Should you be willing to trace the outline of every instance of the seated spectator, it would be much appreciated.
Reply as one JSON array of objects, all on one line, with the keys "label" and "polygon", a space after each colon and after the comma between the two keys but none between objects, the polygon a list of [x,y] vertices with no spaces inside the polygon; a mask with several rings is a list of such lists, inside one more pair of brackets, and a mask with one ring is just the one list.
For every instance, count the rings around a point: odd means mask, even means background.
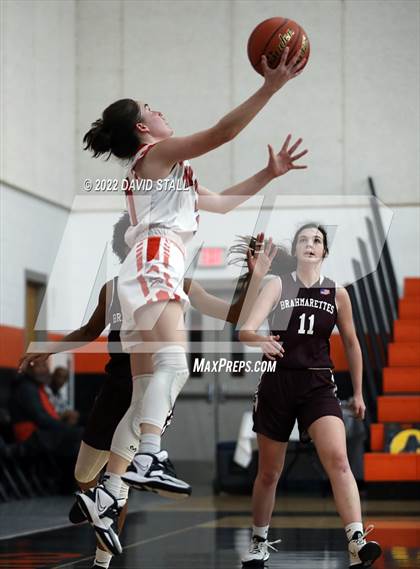
[{"label": "seated spectator", "polygon": [[18,442],[24,442],[26,456],[35,456],[43,453],[47,453],[58,459],[59,464],[62,468],[63,486],[63,491],[71,491],[73,486],[73,474],[74,464],[77,456],[82,434],[82,428],[67,423],[61,420],[58,413],[49,399],[45,387],[50,383],[51,377],[47,363],[35,361],[26,373],[19,374],[10,402],[10,409],[15,437]]},{"label": "seated spectator", "polygon": [[71,425],[76,425],[79,420],[79,415],[78,411],[72,410],[67,400],[63,397],[62,390],[63,386],[69,381],[69,374],[67,368],[60,366],[55,368],[51,376],[50,384],[46,386],[46,391],[50,400],[58,414],[61,420]]}]

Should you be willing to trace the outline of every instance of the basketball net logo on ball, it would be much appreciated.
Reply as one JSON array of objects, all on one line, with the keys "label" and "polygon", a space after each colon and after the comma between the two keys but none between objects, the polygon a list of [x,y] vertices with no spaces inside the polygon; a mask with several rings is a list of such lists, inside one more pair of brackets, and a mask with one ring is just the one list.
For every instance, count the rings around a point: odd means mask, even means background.
[{"label": "basketball net logo on ball", "polygon": [[287,62],[291,60],[296,54],[299,54],[297,61],[298,62],[305,58],[305,64],[302,68],[306,66],[310,52],[310,44],[306,33],[301,26],[294,21],[286,18],[278,17],[274,17],[263,21],[254,29],[249,38],[247,48],[248,56],[252,66],[259,74],[263,74],[261,63],[261,57],[265,54],[269,66],[274,69],[279,63],[284,49],[288,46],[289,52]]}]

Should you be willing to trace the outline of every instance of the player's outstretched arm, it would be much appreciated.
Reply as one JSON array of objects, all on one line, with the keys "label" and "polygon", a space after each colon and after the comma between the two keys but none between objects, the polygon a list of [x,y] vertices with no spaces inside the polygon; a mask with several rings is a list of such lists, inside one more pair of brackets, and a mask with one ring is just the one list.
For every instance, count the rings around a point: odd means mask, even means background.
[{"label": "player's outstretched arm", "polygon": [[172,137],[162,141],[150,150],[148,157],[149,165],[155,161],[160,164],[164,164],[170,167],[178,161],[198,157],[234,139],[255,117],[267,103],[275,93],[283,87],[285,83],[299,74],[304,62],[298,62],[299,53],[287,63],[288,48],[286,48],[278,66],[273,69],[269,67],[265,55],[262,59],[262,65],[264,73],[264,83],[254,94],[233,110],[226,115],[212,127],[189,136],[183,137]]},{"label": "player's outstretched arm", "polygon": [[275,360],[276,357],[282,357],[284,350],[278,341],[279,337],[270,335],[264,336],[256,332],[260,327],[271,311],[280,297],[282,289],[281,279],[277,278],[271,280],[261,291],[248,319],[243,326],[239,334],[239,340],[249,346],[255,347],[259,347],[268,359]]},{"label": "player's outstretched arm", "polygon": [[106,283],[102,288],[100,292],[97,306],[88,322],[83,326],[78,329],[73,331],[68,334],[60,341],[53,343],[51,347],[51,351],[47,353],[26,353],[20,360],[18,366],[18,372],[23,372],[36,361],[45,361],[53,354],[67,351],[72,349],[74,343],[78,343],[78,347],[85,345],[97,339],[106,327],[106,308],[107,286],[111,283]]},{"label": "player's outstretched arm", "polygon": [[297,150],[303,140],[300,138],[289,148],[291,140],[291,133],[286,138],[278,154],[273,150],[272,146],[268,144],[268,149],[269,157],[267,166],[256,174],[232,187],[228,188],[220,193],[215,193],[202,186],[199,186],[198,208],[210,212],[223,214],[229,212],[243,203],[252,196],[256,194],[265,186],[274,179],[283,175],[292,170],[306,169],[307,165],[297,164],[295,162],[308,153],[306,149],[297,153]]},{"label": "player's outstretched arm", "polygon": [[350,298],[345,288],[337,288],[336,294],[337,312],[337,324],[343,343],[348,361],[353,387],[353,410],[356,417],[363,420],[365,413],[365,406],[362,391],[363,361],[360,346],[356,333],[353,321],[351,303]]}]

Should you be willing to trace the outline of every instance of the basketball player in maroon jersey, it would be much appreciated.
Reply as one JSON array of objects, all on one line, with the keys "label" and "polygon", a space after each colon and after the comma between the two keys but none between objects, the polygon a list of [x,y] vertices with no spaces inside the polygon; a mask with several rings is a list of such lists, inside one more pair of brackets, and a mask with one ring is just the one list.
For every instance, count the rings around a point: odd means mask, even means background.
[{"label": "basketball player in maroon jersey", "polygon": [[[338,327],[347,355],[354,393],[353,405],[355,417],[363,420],[365,412],[362,390],[362,355],[353,324],[351,304],[347,291],[321,273],[322,262],[328,253],[328,237],[325,228],[315,223],[309,223],[300,228],[294,236],[291,252],[296,261],[296,270],[271,279],[262,290],[239,336],[245,344],[259,347],[264,355],[263,359],[276,360],[276,371],[263,373],[255,396],[253,418],[259,452],[258,474],[254,484],[252,504],[253,516],[253,533],[248,552],[241,558],[244,566],[262,565],[269,557],[268,547],[274,547],[267,539],[270,521],[274,505],[277,484],[283,468],[289,438],[296,419],[302,437],[307,433],[314,443],[317,452],[331,483],[337,510],[345,527],[351,568],[369,567],[382,552],[378,543],[364,540],[372,528],[363,529],[359,492],[347,458],[345,429],[333,375],[329,341],[334,325]],[[268,316],[271,335],[262,336],[256,332]]]}]

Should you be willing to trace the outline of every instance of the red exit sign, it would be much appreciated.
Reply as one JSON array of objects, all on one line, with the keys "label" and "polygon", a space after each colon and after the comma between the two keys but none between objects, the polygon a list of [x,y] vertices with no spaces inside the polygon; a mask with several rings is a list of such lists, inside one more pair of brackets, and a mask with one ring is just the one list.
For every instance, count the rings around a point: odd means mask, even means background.
[{"label": "red exit sign", "polygon": [[221,267],[225,265],[225,249],[220,247],[205,247],[201,249],[198,265],[199,267],[206,268]]}]

